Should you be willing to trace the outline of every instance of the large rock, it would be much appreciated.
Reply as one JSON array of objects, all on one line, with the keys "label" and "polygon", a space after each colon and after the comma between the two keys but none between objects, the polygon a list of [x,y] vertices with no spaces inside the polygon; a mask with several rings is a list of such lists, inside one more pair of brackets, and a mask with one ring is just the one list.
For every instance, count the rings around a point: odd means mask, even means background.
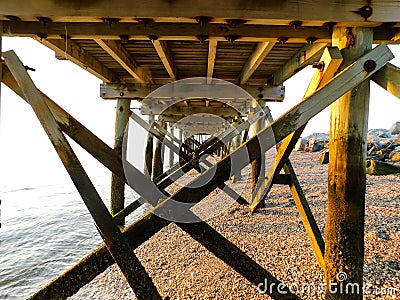
[{"label": "large rock", "polygon": [[390,131],[392,135],[395,135],[400,134],[400,122],[396,122],[390,127],[389,131]]},{"label": "large rock", "polygon": [[302,151],[315,152],[320,151],[327,147],[327,146],[329,142],[329,137],[327,134],[323,133],[314,133],[310,135],[305,137],[300,138],[297,142],[295,148],[296,151]]},{"label": "large rock", "polygon": [[397,165],[379,161],[371,159],[366,161],[366,172],[367,174],[376,175],[384,175],[400,173],[400,166],[397,166]]}]

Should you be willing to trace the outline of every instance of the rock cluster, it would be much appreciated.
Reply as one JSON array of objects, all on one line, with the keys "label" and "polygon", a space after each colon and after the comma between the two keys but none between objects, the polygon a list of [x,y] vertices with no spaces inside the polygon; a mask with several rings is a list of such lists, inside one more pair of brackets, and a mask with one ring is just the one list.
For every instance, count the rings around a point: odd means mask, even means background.
[{"label": "rock cluster", "polygon": [[[367,144],[367,173],[378,175],[393,173],[400,173],[400,122],[396,122],[388,129],[372,129],[368,131]],[[329,163],[329,135],[322,133],[314,133],[308,136],[300,138],[296,144],[295,149],[297,151],[314,152],[321,152],[319,159],[321,164],[325,164]]]}]

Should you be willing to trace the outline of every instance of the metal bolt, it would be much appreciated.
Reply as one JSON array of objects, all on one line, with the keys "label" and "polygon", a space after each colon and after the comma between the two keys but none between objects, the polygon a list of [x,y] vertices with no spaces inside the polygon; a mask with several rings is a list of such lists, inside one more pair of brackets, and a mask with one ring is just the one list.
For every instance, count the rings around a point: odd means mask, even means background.
[{"label": "metal bolt", "polygon": [[286,37],[278,37],[278,42],[283,45],[284,44],[287,42],[288,38]]},{"label": "metal bolt", "polygon": [[301,26],[303,22],[299,20],[293,20],[295,21],[291,21],[289,24],[289,26],[294,27],[292,28],[296,29]]},{"label": "metal bolt", "polygon": [[361,7],[358,12],[365,20],[365,21],[372,15],[373,11],[372,7],[368,5]]},{"label": "metal bolt", "polygon": [[368,60],[364,63],[363,67],[366,72],[373,72],[371,71],[375,70],[376,66],[376,62],[373,60]]},{"label": "metal bolt", "polygon": [[314,63],[312,64],[312,68],[315,68],[322,72],[324,70],[325,64],[322,60],[321,62]]}]

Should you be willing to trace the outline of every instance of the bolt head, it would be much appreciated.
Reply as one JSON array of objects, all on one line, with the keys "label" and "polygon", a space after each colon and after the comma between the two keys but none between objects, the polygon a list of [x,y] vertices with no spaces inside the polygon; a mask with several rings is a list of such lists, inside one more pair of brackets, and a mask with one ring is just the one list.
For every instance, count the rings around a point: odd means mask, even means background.
[{"label": "bolt head", "polygon": [[368,60],[364,63],[363,67],[366,72],[373,72],[371,71],[375,70],[376,66],[376,62],[373,60]]}]

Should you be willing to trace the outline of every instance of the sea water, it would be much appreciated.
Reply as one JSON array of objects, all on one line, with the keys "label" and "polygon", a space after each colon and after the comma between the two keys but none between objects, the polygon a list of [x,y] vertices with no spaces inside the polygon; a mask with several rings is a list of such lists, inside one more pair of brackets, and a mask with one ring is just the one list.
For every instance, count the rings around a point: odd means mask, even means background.
[{"label": "sea water", "polygon": [[[76,189],[68,178],[64,178],[64,180],[46,184],[21,185],[17,183],[1,187],[1,218],[0,241],[0,299],[25,299],[34,293],[47,283],[71,267],[81,259],[102,244],[102,239],[98,233],[91,217]],[[108,207],[110,172],[101,172],[93,180],[100,195]],[[127,195],[132,201],[135,197],[134,192],[127,190]]]}]

